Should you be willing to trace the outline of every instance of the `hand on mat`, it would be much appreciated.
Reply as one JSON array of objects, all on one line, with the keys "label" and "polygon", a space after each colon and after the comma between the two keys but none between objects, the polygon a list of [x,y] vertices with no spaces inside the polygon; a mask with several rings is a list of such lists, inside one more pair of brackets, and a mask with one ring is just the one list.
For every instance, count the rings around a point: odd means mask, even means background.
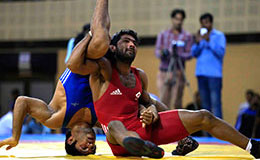
[{"label": "hand on mat", "polygon": [[150,106],[142,111],[141,113],[140,120],[141,118],[140,122],[142,122],[142,127],[145,128],[147,124],[148,125],[149,125],[157,121],[158,119],[158,113],[155,106],[153,105]]},{"label": "hand on mat", "polygon": [[5,145],[8,145],[6,149],[7,150],[8,150],[14,147],[18,144],[18,140],[17,142],[13,137],[9,137],[11,138],[8,138],[2,141],[0,141],[0,148]]}]

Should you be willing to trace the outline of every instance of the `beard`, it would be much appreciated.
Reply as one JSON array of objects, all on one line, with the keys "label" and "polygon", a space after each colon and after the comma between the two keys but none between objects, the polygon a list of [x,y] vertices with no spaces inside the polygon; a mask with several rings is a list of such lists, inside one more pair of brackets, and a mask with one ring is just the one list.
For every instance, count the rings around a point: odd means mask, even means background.
[{"label": "beard", "polygon": [[136,54],[134,53],[127,53],[131,51],[126,50],[125,52],[123,51],[121,51],[117,49],[115,53],[115,59],[121,62],[125,63],[130,64],[134,61]]}]

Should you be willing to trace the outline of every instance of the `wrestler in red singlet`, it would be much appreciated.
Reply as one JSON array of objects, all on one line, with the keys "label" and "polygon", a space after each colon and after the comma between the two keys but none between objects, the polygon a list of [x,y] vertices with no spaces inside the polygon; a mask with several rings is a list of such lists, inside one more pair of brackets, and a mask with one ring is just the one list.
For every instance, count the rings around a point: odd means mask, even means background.
[{"label": "wrestler in red singlet", "polygon": [[[158,145],[165,144],[177,141],[189,135],[179,118],[178,111],[168,111],[159,113],[159,119],[156,123],[146,127],[147,128],[142,128],[142,125],[138,116],[139,108],[139,104],[138,100],[142,93],[142,85],[137,68],[131,67],[131,72],[135,74],[136,84],[134,88],[128,88],[123,85],[120,80],[117,70],[113,66],[112,78],[108,87],[104,94],[101,97],[101,98],[94,102],[96,112],[99,122],[100,122],[105,133],[107,132],[107,127],[110,121],[114,120],[118,120],[122,122],[128,130],[137,132],[142,139],[150,141]],[[128,153],[123,147],[116,145],[111,144],[108,142],[114,155],[123,155]]]},{"label": "wrestler in red singlet", "polygon": [[94,102],[96,113],[99,117],[99,121],[102,125],[104,132],[107,132],[107,127],[106,127],[110,121],[114,120],[118,120],[122,122],[128,130],[132,130],[134,131],[141,127],[141,123],[139,118],[138,115],[139,109],[138,100],[141,95],[142,91],[142,85],[139,76],[138,72],[135,68],[131,67],[131,71],[135,74],[136,84],[134,88],[128,88],[122,85],[120,81],[118,73],[114,67],[113,66],[112,79],[107,89],[100,99]]}]

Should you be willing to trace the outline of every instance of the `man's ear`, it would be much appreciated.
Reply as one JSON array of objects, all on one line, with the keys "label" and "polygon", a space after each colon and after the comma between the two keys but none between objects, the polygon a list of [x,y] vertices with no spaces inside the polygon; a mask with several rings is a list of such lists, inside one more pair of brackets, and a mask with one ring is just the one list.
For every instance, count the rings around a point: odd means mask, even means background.
[{"label": "man's ear", "polygon": [[116,46],[112,45],[109,46],[111,51],[114,52],[116,51]]},{"label": "man's ear", "polygon": [[74,136],[70,136],[67,140],[67,142],[70,146],[71,145],[75,142],[75,139],[72,137]]}]

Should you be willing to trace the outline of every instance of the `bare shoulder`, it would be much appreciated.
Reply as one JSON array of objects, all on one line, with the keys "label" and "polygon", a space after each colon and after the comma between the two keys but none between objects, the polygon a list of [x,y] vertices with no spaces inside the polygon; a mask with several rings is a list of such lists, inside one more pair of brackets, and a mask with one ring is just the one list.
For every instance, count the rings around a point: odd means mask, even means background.
[{"label": "bare shoulder", "polygon": [[112,72],[112,68],[111,63],[107,58],[103,57],[97,60],[96,61],[99,67],[99,68],[95,73],[91,74],[91,77],[95,79],[104,80],[104,81],[112,79],[111,78]]},{"label": "bare shoulder", "polygon": [[145,79],[147,79],[147,74],[144,72],[145,71],[139,68],[136,68],[137,72],[138,70],[139,75],[142,80]]},{"label": "bare shoulder", "polygon": [[102,68],[111,67],[111,63],[110,62],[107,58],[103,57],[97,60],[97,61],[101,69]]},{"label": "bare shoulder", "polygon": [[148,81],[147,75],[142,69],[138,68],[136,68],[139,74],[142,84],[143,88],[146,89],[147,89]]}]

